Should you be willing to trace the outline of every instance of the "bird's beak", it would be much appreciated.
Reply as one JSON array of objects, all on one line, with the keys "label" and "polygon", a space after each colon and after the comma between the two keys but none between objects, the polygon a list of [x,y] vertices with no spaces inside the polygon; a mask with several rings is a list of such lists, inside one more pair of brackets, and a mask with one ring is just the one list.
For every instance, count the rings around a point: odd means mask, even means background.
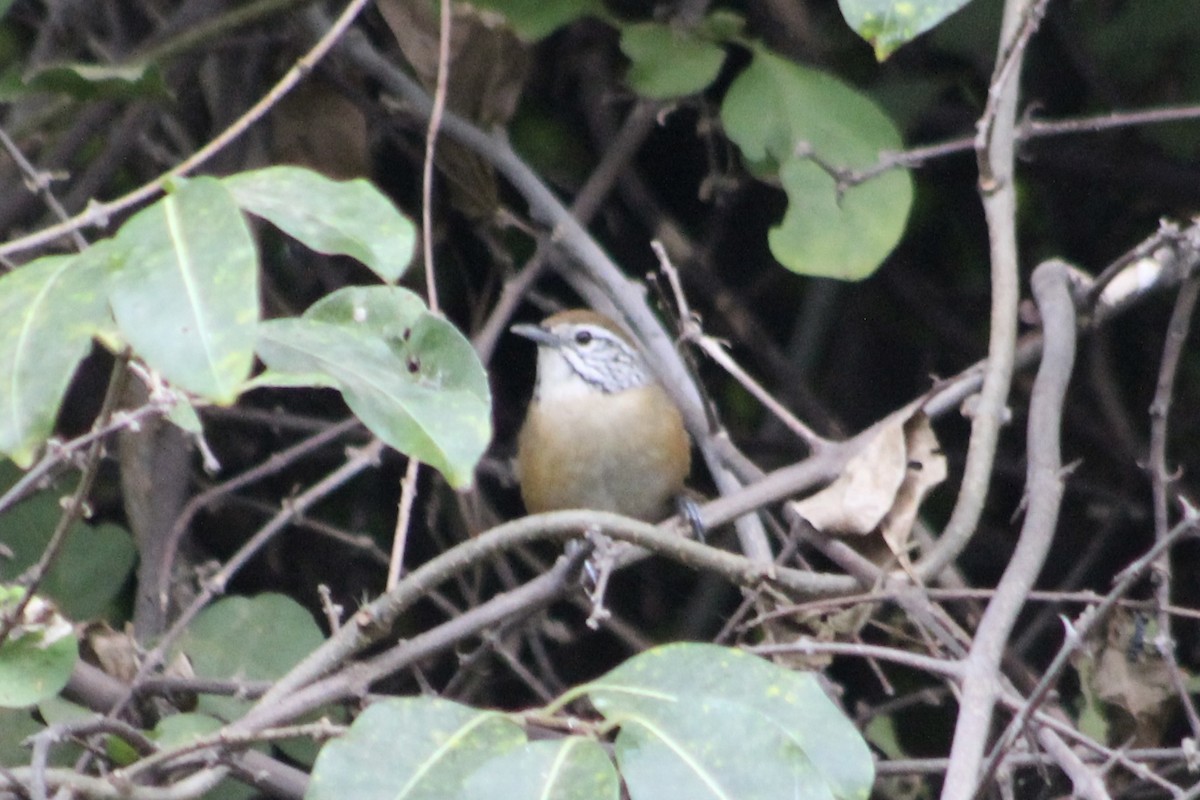
[{"label": "bird's beak", "polygon": [[537,325],[524,323],[511,326],[510,331],[515,334],[531,340],[540,346],[557,347],[561,345],[559,338],[552,333]]}]

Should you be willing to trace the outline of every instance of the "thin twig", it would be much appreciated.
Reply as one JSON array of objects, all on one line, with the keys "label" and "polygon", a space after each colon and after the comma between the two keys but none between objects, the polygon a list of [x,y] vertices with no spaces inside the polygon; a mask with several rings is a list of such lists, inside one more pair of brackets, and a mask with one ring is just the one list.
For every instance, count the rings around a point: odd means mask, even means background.
[{"label": "thin twig", "polygon": [[[439,308],[433,247],[432,198],[433,177],[437,139],[446,104],[449,75],[449,50],[451,30],[451,5],[449,0],[440,0],[438,55],[435,90],[427,128],[422,176],[422,241],[425,266],[427,305],[432,313],[439,314]],[[417,491],[421,462],[410,455],[402,481],[396,526],[394,532],[386,585],[389,590],[395,586],[401,573],[412,516],[411,512]]]},{"label": "thin twig", "polygon": [[402,570],[408,534],[411,526],[412,510],[416,494],[420,463],[417,459],[409,457],[405,473],[401,481],[401,491],[398,506],[397,521],[394,532],[391,553],[389,561],[386,588],[389,592],[398,584]]},{"label": "thin twig", "polygon": [[699,320],[690,311],[678,272],[661,242],[652,241],[651,246],[659,261],[661,271],[667,276],[678,310],[683,340],[690,342],[698,347],[737,381],[804,443],[814,454],[830,443],[797,418],[759,383],[755,380],[730,356],[720,342],[704,334]]},{"label": "thin twig", "polygon": [[[1160,541],[1169,534],[1168,504],[1173,477],[1167,463],[1168,423],[1178,365],[1187,339],[1192,315],[1200,292],[1200,275],[1193,274],[1184,281],[1178,293],[1168,328],[1160,366],[1155,395],[1150,407],[1150,441],[1148,465],[1152,486],[1155,539]],[[1164,551],[1154,565],[1153,570],[1159,632],[1155,643],[1169,673],[1174,689],[1182,704],[1193,738],[1200,739],[1200,718],[1186,686],[1176,656],[1170,616],[1165,609],[1171,603],[1172,569],[1169,552]]]},{"label": "thin twig", "polygon": [[449,75],[449,50],[451,30],[451,5],[449,0],[440,0],[438,55],[435,89],[426,132],[425,151],[422,173],[422,219],[427,301],[430,311],[436,314],[439,310],[438,298],[436,286],[433,247],[432,212],[432,187],[437,138],[446,105]]},{"label": "thin twig", "polygon": [[[26,178],[25,185],[32,192],[39,196],[56,217],[65,221],[70,217],[50,188],[51,178],[50,174],[38,170],[26,157],[4,129],[0,127],[0,143],[12,158]],[[89,244],[78,230],[72,230],[71,234],[72,242],[81,253]]]}]

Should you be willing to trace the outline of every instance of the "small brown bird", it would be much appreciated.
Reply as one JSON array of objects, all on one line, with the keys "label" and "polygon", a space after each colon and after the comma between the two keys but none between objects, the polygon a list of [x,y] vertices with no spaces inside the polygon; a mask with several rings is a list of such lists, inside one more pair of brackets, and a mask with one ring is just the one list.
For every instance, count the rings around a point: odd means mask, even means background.
[{"label": "small brown bird", "polygon": [[510,330],[538,344],[537,381],[518,443],[517,466],[523,500],[529,513],[565,509],[607,510],[654,523],[666,517],[690,469],[690,445],[679,411],[653,375],[634,341],[610,319],[591,310],[570,310],[551,315],[539,325],[517,324]]}]

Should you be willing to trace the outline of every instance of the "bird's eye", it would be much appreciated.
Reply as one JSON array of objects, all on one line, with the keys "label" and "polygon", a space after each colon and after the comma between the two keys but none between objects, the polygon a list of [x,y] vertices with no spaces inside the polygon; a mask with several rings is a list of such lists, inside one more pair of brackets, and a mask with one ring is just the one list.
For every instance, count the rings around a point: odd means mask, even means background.
[{"label": "bird's eye", "polygon": [[581,330],[576,333],[574,338],[576,343],[579,345],[584,346],[588,345],[593,339],[593,335],[589,331]]}]

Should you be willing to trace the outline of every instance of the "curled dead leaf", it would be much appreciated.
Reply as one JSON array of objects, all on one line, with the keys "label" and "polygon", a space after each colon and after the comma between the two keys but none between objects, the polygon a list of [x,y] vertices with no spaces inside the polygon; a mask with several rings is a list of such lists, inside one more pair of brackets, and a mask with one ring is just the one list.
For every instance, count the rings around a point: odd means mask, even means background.
[{"label": "curled dead leaf", "polygon": [[915,402],[878,425],[873,436],[846,466],[841,475],[826,488],[803,500],[790,502],[790,509],[819,530],[830,535],[861,537],[876,535],[901,562],[906,564],[908,542],[920,505],[931,490],[946,479],[947,473],[946,459],[927,417]]}]

